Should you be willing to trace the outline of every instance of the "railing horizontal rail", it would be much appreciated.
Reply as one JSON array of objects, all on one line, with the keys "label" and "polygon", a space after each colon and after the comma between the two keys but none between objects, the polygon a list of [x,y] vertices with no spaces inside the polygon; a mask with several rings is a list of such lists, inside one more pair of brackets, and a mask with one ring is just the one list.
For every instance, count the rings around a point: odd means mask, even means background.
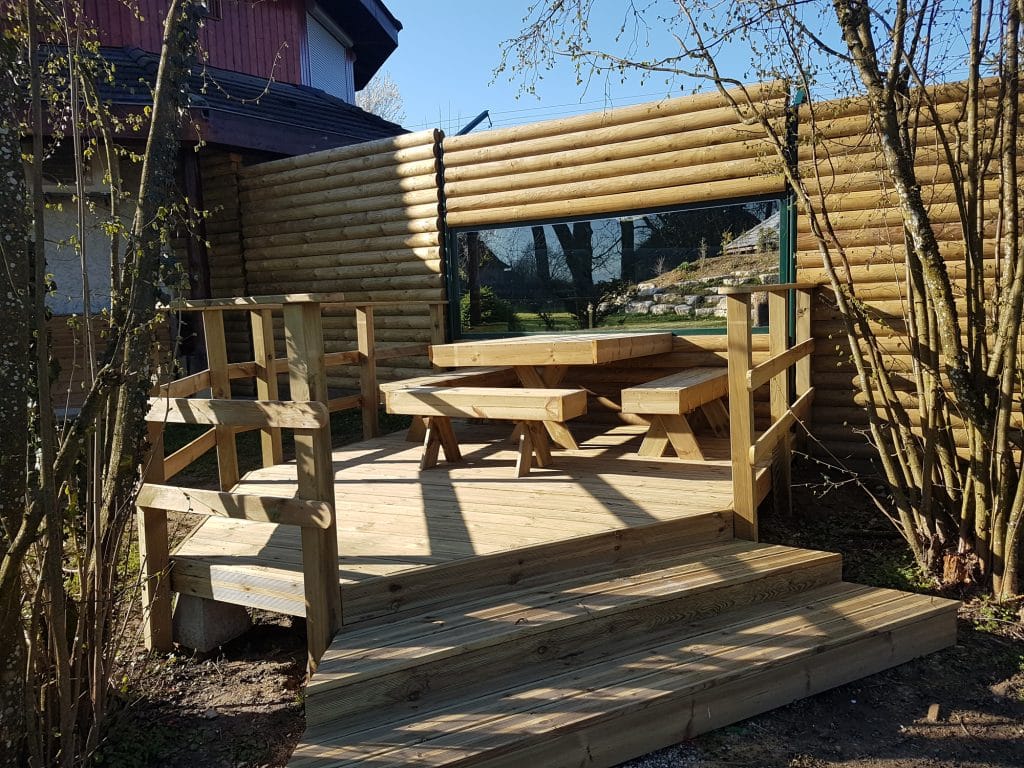
[{"label": "railing horizontal rail", "polygon": [[259,522],[293,525],[303,527],[325,529],[329,527],[332,517],[332,507],[326,502],[296,498],[234,493],[148,483],[141,486],[136,506],[176,512],[220,516]]},{"label": "railing horizontal rail", "polygon": [[748,371],[747,378],[747,389],[753,391],[767,383],[775,376],[781,373],[798,361],[811,354],[814,349],[814,339],[808,339],[793,346],[781,353],[767,359]]},{"label": "railing horizontal rail", "polygon": [[815,391],[813,386],[800,396],[787,411],[760,436],[749,449],[749,460],[752,467],[759,468],[771,464],[776,447],[787,438],[789,431],[796,423],[805,419],[812,403]]},{"label": "railing horizontal rail", "polygon": [[152,389],[151,394],[158,397],[168,397],[172,398],[187,397],[196,393],[210,388],[210,374],[208,369],[165,383],[159,384]]},{"label": "railing horizontal rail", "polygon": [[[167,312],[205,310],[247,310],[280,309],[286,304],[313,303],[332,308],[383,307],[407,307],[411,302],[400,300],[380,301],[363,298],[357,294],[331,293],[306,293],[223,298],[219,299],[191,300],[182,300],[159,306],[158,311]],[[419,303],[435,306],[446,306],[448,301],[439,300]]]},{"label": "railing horizontal rail", "polygon": [[150,408],[146,418],[150,422],[243,426],[264,428],[315,429],[325,426],[330,418],[326,405],[319,402],[266,401],[252,401],[221,399],[170,398],[150,398]]},{"label": "railing horizontal rail", "polygon": [[342,396],[330,399],[327,404],[329,412],[333,412],[351,409],[361,407],[363,399],[359,394]]},{"label": "railing horizontal rail", "polygon": [[165,458],[164,463],[164,479],[170,479],[182,471],[200,456],[216,446],[216,429],[210,429],[205,432]]}]

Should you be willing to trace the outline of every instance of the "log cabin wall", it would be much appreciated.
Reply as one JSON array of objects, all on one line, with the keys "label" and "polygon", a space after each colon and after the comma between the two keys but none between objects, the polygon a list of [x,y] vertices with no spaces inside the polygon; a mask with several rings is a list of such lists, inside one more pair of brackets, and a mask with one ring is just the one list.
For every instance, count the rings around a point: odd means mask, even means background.
[{"label": "log cabin wall", "polygon": [[[239,174],[242,236],[248,295],[312,292],[339,292],[354,300],[432,302],[444,301],[440,175],[440,130],[431,130],[245,167]],[[376,344],[380,349],[432,341],[433,324],[425,305],[376,310]],[[326,310],[323,320],[327,353],[356,348],[353,312]],[[424,357],[391,359],[377,368],[383,382],[422,374],[430,362]],[[339,370],[328,379],[332,387],[358,388],[358,371]]]},{"label": "log cabin wall", "polygon": [[[448,227],[477,227],[611,214],[704,202],[720,202],[766,194],[785,195],[786,187],[776,159],[759,126],[742,124],[729,102],[718,93],[708,93],[543,122],[444,138],[443,146],[446,223]],[[670,374],[685,365],[726,366],[726,340],[724,326],[721,334],[677,336],[673,353],[621,366],[583,367],[570,371],[566,380],[616,400],[622,386]],[[766,83],[731,92],[739,104],[748,100],[783,121],[788,95],[781,83]],[[767,349],[766,336],[755,341],[760,361]]]},{"label": "log cabin wall", "polygon": [[[856,293],[877,321],[873,325],[880,338],[887,365],[898,373],[895,382],[906,404],[914,403],[913,371],[904,316],[908,300],[904,232],[896,194],[884,171],[880,149],[872,133],[864,100],[838,100],[800,108],[799,123],[801,171],[812,192],[821,195],[819,207],[828,211],[832,224],[846,252]],[[813,315],[812,332],[817,340],[813,364],[814,390],[814,434],[839,456],[869,457],[876,453],[864,436],[868,420],[843,325],[830,292],[822,291]],[[923,113],[918,120],[916,171],[948,269],[956,282],[959,311],[964,313],[964,240],[951,184],[952,170],[944,155],[933,117]],[[827,277],[806,210],[797,214],[796,260],[798,281],[826,281]],[[955,144],[958,132],[955,126],[966,118],[966,85],[952,84],[935,88],[936,111],[945,134]],[[998,162],[992,162],[981,202],[982,212],[991,222],[984,251],[994,273],[995,227],[998,216]],[[997,105],[992,97],[997,84],[991,83],[980,108],[983,119],[991,121]],[[839,265],[838,276],[844,280],[848,271]],[[919,418],[916,409],[908,410],[911,420]]]}]

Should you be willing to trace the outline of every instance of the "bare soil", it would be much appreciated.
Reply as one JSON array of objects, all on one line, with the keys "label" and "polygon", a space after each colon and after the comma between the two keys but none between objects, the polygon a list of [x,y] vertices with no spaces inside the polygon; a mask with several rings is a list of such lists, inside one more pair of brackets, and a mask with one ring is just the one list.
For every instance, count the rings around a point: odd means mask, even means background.
[{"label": "bare soil", "polygon": [[[972,595],[943,593],[967,601],[961,615],[959,641],[955,647],[630,762],[628,768],[828,768],[832,766],[859,768],[1019,768],[1024,765],[1024,622],[1019,614]],[[152,660],[141,650],[125,662],[124,706],[113,721],[97,760],[99,765],[129,768],[246,768],[284,766],[304,727],[301,691],[305,643],[300,622],[261,613],[252,632],[210,656],[182,655]],[[794,502],[799,514],[783,519],[767,510],[762,517],[763,538],[768,541],[843,552],[847,580],[917,591],[933,591],[916,576],[902,543],[854,485],[826,477],[817,467],[795,468]]]}]

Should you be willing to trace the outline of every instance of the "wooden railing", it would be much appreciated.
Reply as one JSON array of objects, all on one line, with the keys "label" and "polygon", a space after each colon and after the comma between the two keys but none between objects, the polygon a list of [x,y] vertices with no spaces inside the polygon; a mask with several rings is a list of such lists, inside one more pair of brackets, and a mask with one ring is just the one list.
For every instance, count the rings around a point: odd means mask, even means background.
[{"label": "wooden railing", "polygon": [[[246,520],[300,526],[301,532],[309,665],[311,672],[341,625],[341,602],[338,575],[338,547],[331,451],[330,412],[360,408],[364,439],[378,435],[379,396],[376,365],[381,360],[426,355],[426,343],[377,350],[374,335],[374,307],[394,306],[394,302],[353,302],[338,294],[293,295],[182,302],[167,310],[202,313],[208,369],[153,388],[147,420],[151,450],[144,467],[143,480],[137,502],[143,590],[144,639],[148,648],[168,651],[171,646],[171,596],[169,578],[168,512],[226,516]],[[282,428],[294,431],[297,489],[295,498],[233,493],[240,476],[236,438],[242,431],[261,430],[261,461],[265,468],[283,462]],[[355,315],[357,348],[325,354],[321,311],[326,307],[351,309]],[[252,330],[253,360],[228,363],[224,316],[227,311],[247,312]],[[217,452],[219,491],[166,485],[168,481],[212,448]],[[345,365],[359,366],[359,394],[329,398],[326,369]],[[164,426],[169,423],[204,424],[211,428],[168,456],[164,453]],[[245,378],[254,379],[256,400],[231,400],[231,381]],[[433,343],[443,342],[443,302],[429,303]],[[286,357],[276,357],[273,321],[276,312],[283,314]],[[278,375],[288,373],[290,400],[279,400]],[[209,389],[209,398],[194,397]]]},{"label": "wooden railing", "polygon": [[[792,429],[798,422],[808,423],[814,392],[811,382],[811,357],[815,345],[810,332],[812,298],[818,284],[795,283],[766,286],[720,288],[719,292],[727,297],[730,437],[734,501],[734,533],[738,537],[757,541],[758,535],[757,508],[771,486],[777,506],[788,509],[790,505],[790,469]],[[751,295],[756,292],[768,292],[768,358],[754,366],[751,309]],[[770,425],[759,434],[755,427],[754,393],[767,383],[769,387]],[[795,323],[790,336],[790,315],[795,307]],[[772,468],[769,474],[760,471],[767,467]]]}]

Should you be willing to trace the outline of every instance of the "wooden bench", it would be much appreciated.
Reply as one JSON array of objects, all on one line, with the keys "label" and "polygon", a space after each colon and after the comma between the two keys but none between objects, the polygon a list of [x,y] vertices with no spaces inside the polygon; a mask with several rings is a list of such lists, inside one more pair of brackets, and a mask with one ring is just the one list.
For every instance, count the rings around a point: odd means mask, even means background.
[{"label": "wooden bench", "polygon": [[[445,371],[392,382],[386,382],[379,385],[381,403],[386,405],[386,397],[389,392],[406,389],[424,387],[476,386],[487,387],[514,386],[518,380],[514,368],[509,366],[467,368],[451,371]],[[414,416],[406,437],[411,442],[422,442],[425,434],[425,419]]]},{"label": "wooden bench", "polygon": [[462,459],[451,423],[451,418],[493,419],[514,421],[517,426],[519,453],[516,465],[516,474],[521,477],[528,474],[535,458],[538,467],[550,466],[551,457],[547,434],[542,425],[544,421],[562,422],[584,414],[588,408],[586,391],[579,389],[531,389],[496,387],[418,387],[393,389],[385,393],[385,402],[388,413],[426,417],[424,452],[420,465],[422,469],[436,466],[439,449],[443,449],[446,460],[453,463]]},{"label": "wooden bench", "polygon": [[650,426],[638,454],[647,457],[663,457],[671,445],[679,458],[705,458],[685,415],[699,408],[717,435],[728,427],[728,412],[721,399],[728,394],[728,373],[726,367],[697,367],[622,390],[622,411],[649,417]]}]

